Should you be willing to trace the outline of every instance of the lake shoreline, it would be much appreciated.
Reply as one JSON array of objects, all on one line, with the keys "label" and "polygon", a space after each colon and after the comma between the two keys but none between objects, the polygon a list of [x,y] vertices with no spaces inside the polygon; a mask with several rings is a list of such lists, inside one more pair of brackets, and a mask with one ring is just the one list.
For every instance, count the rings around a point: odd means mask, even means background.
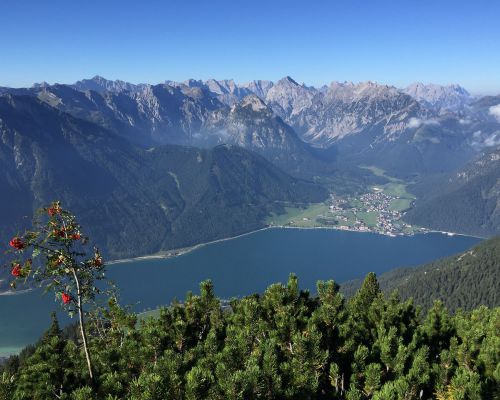
[{"label": "lake shoreline", "polygon": [[378,232],[366,231],[360,231],[352,229],[340,229],[333,227],[324,226],[310,227],[303,227],[283,225],[272,225],[236,235],[207,242],[200,243],[192,246],[164,251],[148,255],[108,261],[106,264],[111,265],[121,264],[133,262],[160,259],[166,259],[178,257],[189,253],[205,246],[227,241],[250,235],[263,231],[274,229],[316,230],[322,229],[335,231],[359,233],[365,234],[365,233],[391,237],[400,237],[434,233],[438,233],[449,236],[460,236],[477,238],[483,240],[488,238],[478,236],[459,233],[426,229],[425,231],[410,234],[390,235]]},{"label": "lake shoreline", "polygon": [[[485,240],[488,238],[460,233],[432,230],[426,230],[422,232],[418,232],[413,234],[389,235],[383,233],[368,231],[359,231],[351,229],[341,229],[326,226],[322,227],[303,227],[282,225],[271,225],[237,235],[198,244],[192,246],[165,251],[143,256],[133,257],[108,261],[105,265],[110,265],[125,264],[140,261],[167,259],[179,257],[190,253],[206,246],[236,239],[268,230],[279,229],[308,230],[327,230],[343,232],[349,232],[365,234],[371,234],[395,238],[396,237],[408,237],[436,233],[449,236],[455,236],[470,237]],[[33,291],[33,289],[26,289],[18,291],[9,290],[3,291],[0,290],[0,296],[13,296]]]},{"label": "lake shoreline", "polygon": [[[369,272],[382,273],[395,268],[421,265],[468,250],[481,239],[437,233],[425,235],[402,236],[394,238],[380,234],[360,235],[344,231],[325,228],[310,228],[269,226],[259,230],[238,235],[241,239],[222,238],[215,245],[199,244],[194,251],[183,250],[184,257],[174,257],[169,260],[157,259],[165,255],[144,256],[139,260],[108,268],[108,276],[120,290],[120,303],[131,305],[132,312],[142,312],[186,298],[186,293],[199,293],[199,283],[210,279],[216,289],[217,297],[227,299],[261,293],[275,283],[286,283],[291,272],[299,276],[301,289],[315,293],[318,281],[333,280],[340,283],[365,276]],[[17,291],[11,295],[0,296],[0,356],[16,353],[19,348],[37,341],[50,322],[49,314],[60,306],[49,296],[42,297],[38,290],[21,293]]]},{"label": "lake shoreline", "polygon": [[207,242],[200,243],[192,246],[164,251],[156,253],[149,255],[113,260],[106,262],[106,265],[113,265],[138,261],[158,259],[165,259],[178,257],[189,253],[195,250],[203,247],[209,245],[222,242],[231,240],[250,235],[258,232],[270,229],[271,227],[265,227],[236,235]]}]

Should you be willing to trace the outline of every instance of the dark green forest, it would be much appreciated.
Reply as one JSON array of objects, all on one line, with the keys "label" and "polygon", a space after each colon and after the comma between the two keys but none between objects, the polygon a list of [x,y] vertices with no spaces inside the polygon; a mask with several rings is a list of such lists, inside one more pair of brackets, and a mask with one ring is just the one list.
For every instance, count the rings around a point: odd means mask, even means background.
[{"label": "dark green forest", "polygon": [[[23,230],[37,208],[57,198],[79,215],[105,256],[116,259],[148,254],[179,248],[237,235],[264,227],[268,214],[282,212],[285,205],[324,201],[328,196],[328,191],[320,185],[292,177],[261,156],[238,147],[222,145],[209,149],[168,145],[145,149],[138,148],[112,132],[57,110],[29,96],[0,96],[0,131],[5,141],[0,141],[0,237],[7,237]],[[13,149],[15,145],[24,162],[16,166]]]},{"label": "dark green forest", "polygon": [[[483,242],[463,253],[427,264],[416,268],[400,268],[381,274],[378,278],[382,290],[386,293],[396,290],[403,300],[413,298],[415,304],[422,306],[426,310],[432,307],[435,300],[440,300],[451,312],[461,308],[465,310],[471,310],[481,305],[495,307],[500,305],[500,236]],[[362,283],[362,280],[355,280],[342,284],[341,291],[348,297],[353,296]]]},{"label": "dark green forest", "polygon": [[500,214],[498,210],[498,202],[500,183],[500,149],[496,148],[486,152],[481,156],[453,173],[427,177],[416,184],[410,186],[409,190],[418,196],[414,207],[405,214],[404,219],[408,223],[427,227],[432,229],[456,232],[487,237],[495,236],[500,234]]},{"label": "dark green forest", "polygon": [[63,333],[56,320],[37,345],[7,360],[0,375],[0,399],[210,399],[494,399],[500,397],[500,308],[480,307],[470,312],[459,311],[452,316],[439,300],[424,315],[410,300],[402,301],[397,294],[384,295],[374,274],[369,274],[356,294],[347,302],[334,281],[317,283],[317,297],[299,289],[297,278],[292,275],[286,285],[274,284],[261,295],[253,295],[224,304],[216,297],[211,282],[202,282],[199,295],[188,294],[184,302],[162,309],[158,316],[141,320],[112,302],[101,317],[88,320],[90,345],[95,370],[93,382],[89,378],[78,337],[69,330]]}]

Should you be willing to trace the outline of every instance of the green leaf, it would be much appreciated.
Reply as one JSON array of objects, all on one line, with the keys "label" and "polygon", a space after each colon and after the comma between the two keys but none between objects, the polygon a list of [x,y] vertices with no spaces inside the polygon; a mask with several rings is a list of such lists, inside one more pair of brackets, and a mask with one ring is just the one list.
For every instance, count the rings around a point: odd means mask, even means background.
[{"label": "green leaf", "polygon": [[40,255],[41,252],[40,249],[35,247],[33,250],[32,254],[32,258],[35,258]]}]

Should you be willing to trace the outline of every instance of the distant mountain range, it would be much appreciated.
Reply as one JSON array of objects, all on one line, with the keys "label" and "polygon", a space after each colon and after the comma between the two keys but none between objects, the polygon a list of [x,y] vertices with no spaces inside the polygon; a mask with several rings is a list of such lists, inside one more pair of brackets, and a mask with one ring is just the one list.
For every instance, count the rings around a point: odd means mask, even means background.
[{"label": "distant mountain range", "polygon": [[425,84],[418,82],[419,83],[414,83],[403,89],[403,92],[409,95],[416,100],[422,103],[426,106],[441,114],[449,112],[454,112],[463,110],[474,101],[474,99],[467,90],[456,84],[445,86],[433,84]]},{"label": "distant mountain range", "polygon": [[[428,310],[435,300],[441,300],[449,310],[455,311],[459,308],[466,310],[471,310],[481,305],[492,307],[500,307],[500,236],[492,239],[485,241],[465,252],[415,268],[400,268],[381,274],[378,278],[381,289],[388,295],[396,289],[402,300],[413,298],[415,303]],[[355,294],[356,290],[361,286],[362,280],[358,279],[343,284],[341,290],[349,297]]]},{"label": "distant mountain range", "polygon": [[[336,82],[321,88],[307,86],[287,77],[276,82],[260,81],[238,84],[231,80],[190,80],[183,82],[167,81],[160,85],[132,84],[121,81],[111,81],[98,76],[70,85],[57,85],[40,84],[28,89],[2,89],[3,92],[32,95],[53,106],[72,115],[98,124],[144,147],[159,144],[174,144],[206,146],[216,143],[226,143],[241,146],[260,153],[281,167],[301,176],[314,176],[332,170],[320,164],[309,149],[325,148],[321,158],[329,163],[336,157],[337,165],[377,164],[398,174],[405,175],[451,171],[469,161],[480,151],[492,144],[492,137],[500,132],[500,119],[481,107],[481,100],[476,100],[458,85],[447,86],[415,84],[403,89],[371,82],[358,83]],[[248,105],[248,95],[255,104],[257,96],[270,112],[260,113]],[[249,109],[254,115],[243,115],[237,110]],[[296,149],[300,154],[290,155],[290,149]],[[299,158],[301,167],[294,162]]]},{"label": "distant mountain range", "polygon": [[[2,135],[4,172],[0,181],[8,187],[10,203],[29,211],[56,194],[77,204],[77,210],[85,208],[75,199],[117,190],[115,197],[138,204],[165,194],[173,204],[155,205],[156,212],[164,218],[164,208],[168,209],[168,224],[185,212],[175,187],[172,175],[156,177],[156,169],[151,169],[152,156],[162,146],[173,146],[169,157],[186,145],[191,153],[213,154],[213,146],[231,145],[218,149],[216,161],[224,148],[233,156],[262,161],[250,163],[253,175],[262,169],[283,183],[292,181],[279,170],[299,179],[327,183],[333,188],[345,186],[342,181],[358,180],[356,187],[366,180],[367,171],[361,172],[359,165],[372,165],[382,168],[389,175],[418,182],[414,189],[432,184],[437,179],[447,179],[486,152],[495,151],[500,144],[500,95],[475,99],[464,89],[456,85],[446,86],[415,84],[403,89],[371,82],[357,83],[345,82],[317,88],[298,83],[289,76],[275,82],[257,80],[243,84],[228,80],[190,80],[183,82],[166,81],[159,85],[139,84],[110,80],[98,76],[69,85],[40,83],[30,88],[0,88],[0,131]],[[494,184],[488,183],[490,191],[486,196],[483,185],[469,185],[470,190],[459,189],[459,183],[453,183],[453,189],[431,190],[454,199],[459,204],[465,197],[487,199],[470,203],[470,216],[482,216],[474,225],[462,212],[453,224],[453,217],[435,210],[440,201],[429,198],[430,191],[420,190],[416,208],[408,213],[408,219],[423,225],[480,234],[496,234],[498,227],[497,211],[492,209],[497,192]],[[307,197],[304,192],[284,194],[286,185],[277,184],[282,190],[280,196],[266,196],[268,204],[279,199],[289,201]],[[79,165],[68,165],[60,189],[57,164],[72,159]],[[115,238],[108,244],[120,254],[125,245]],[[261,225],[252,217],[247,217],[247,229]],[[164,182],[164,186],[144,182],[145,176]],[[424,216],[442,214],[442,225]],[[144,249],[146,253],[164,247],[156,244]],[[309,198],[316,198],[321,189],[308,187],[314,193]],[[184,167],[196,170],[197,165],[192,157],[187,157],[193,165]],[[106,208],[121,215],[117,205]],[[43,141],[55,143],[44,151]],[[213,231],[214,238],[221,234],[220,227]],[[243,223],[230,232],[242,230]],[[266,164],[256,153],[271,162]],[[66,139],[56,141],[57,134]],[[235,188],[241,179],[233,181]],[[260,212],[257,221],[263,220]],[[207,171],[215,171],[206,165]]]}]

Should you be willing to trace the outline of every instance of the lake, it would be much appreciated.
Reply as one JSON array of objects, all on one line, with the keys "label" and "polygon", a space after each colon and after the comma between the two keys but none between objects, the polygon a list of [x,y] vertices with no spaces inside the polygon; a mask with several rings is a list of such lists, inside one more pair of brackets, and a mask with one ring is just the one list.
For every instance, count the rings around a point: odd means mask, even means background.
[{"label": "lake", "polygon": [[[170,303],[175,298],[182,300],[187,291],[198,292],[198,283],[209,278],[214,282],[216,295],[225,299],[263,291],[270,283],[285,282],[292,271],[298,275],[300,287],[314,291],[317,280],[333,279],[340,282],[363,276],[370,271],[380,273],[397,267],[414,266],[463,251],[479,242],[478,238],[457,235],[453,236],[437,233],[392,237],[375,234],[323,229],[285,229],[276,228],[256,232],[233,239],[209,244],[175,258],[142,260],[115,264],[108,267],[108,275],[121,290],[121,300],[123,304],[134,304],[135,311],[141,311]],[[51,294],[42,296],[39,290],[26,293],[0,296],[0,357],[16,352],[39,337],[50,322],[50,312],[58,308]]]}]

